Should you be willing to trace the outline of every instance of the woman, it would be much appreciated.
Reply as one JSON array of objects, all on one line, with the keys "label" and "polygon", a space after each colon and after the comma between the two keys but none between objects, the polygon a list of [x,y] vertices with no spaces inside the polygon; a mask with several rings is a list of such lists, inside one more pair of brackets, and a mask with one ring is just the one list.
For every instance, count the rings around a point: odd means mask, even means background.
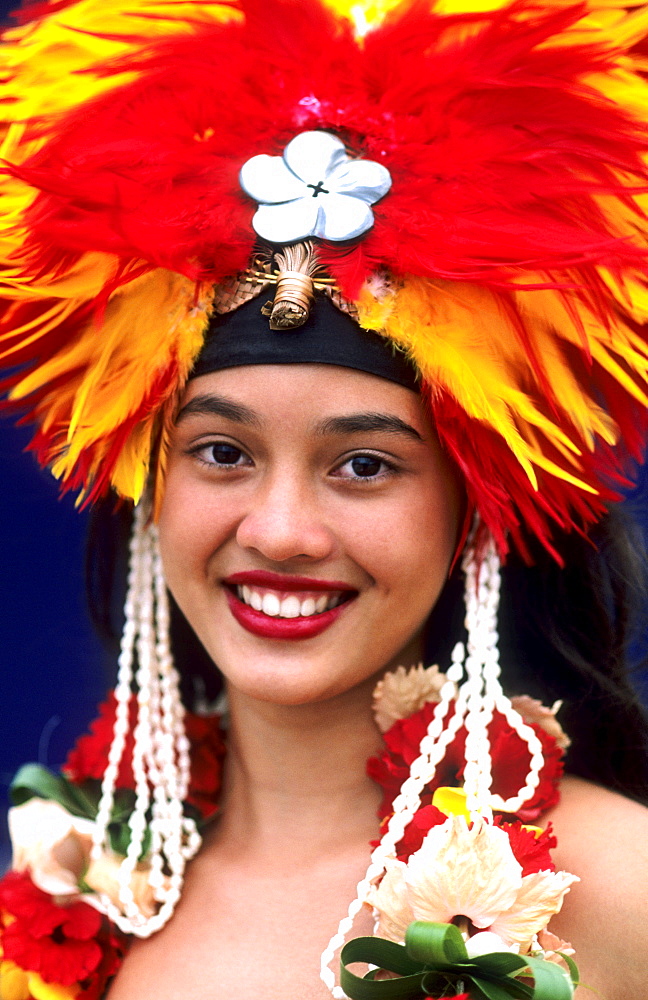
[{"label": "woman", "polygon": [[[36,450],[64,482],[96,500],[109,486],[137,505],[117,688],[94,731],[70,756],[64,778],[22,771],[14,787],[15,870],[0,888],[4,990],[13,997],[99,995],[116,972],[109,998],[134,995],[339,996],[332,964],[348,932],[375,936],[343,949],[341,981],[349,996],[418,995],[568,997],[579,978],[568,956],[574,944],[584,983],[618,997],[641,992],[645,806],[574,776],[559,780],[565,737],[551,710],[503,695],[497,675],[498,550],[589,569],[597,613],[582,614],[580,595],[553,627],[551,662],[540,682],[524,667],[506,666],[514,693],[565,695],[580,739],[573,770],[640,798],[645,724],[618,666],[625,608],[619,569],[562,536],[583,533],[603,515],[628,458],[643,446],[648,351],[642,336],[646,219],[637,192],[645,183],[646,130],[637,113],[645,87],[630,50],[643,38],[641,15],[517,5],[490,12],[435,12],[413,3],[370,25],[372,10],[355,11],[356,24],[316,4],[277,3],[270,37],[261,5],[140,3],[100,12],[86,2],[34,9],[35,22],[8,35],[6,97],[20,123],[6,131],[6,318],[2,333],[12,363],[11,400],[39,421]],[[190,761],[171,658],[166,585],[225,683],[230,719],[219,812],[196,859],[206,807],[205,776],[217,777],[223,750],[202,719],[186,717]],[[456,642],[442,616],[447,603],[462,616],[453,587],[459,560],[466,572],[467,651],[456,645],[438,673],[416,670],[430,638]],[[591,759],[604,696],[619,760]],[[526,607],[539,611],[537,577],[510,557],[512,591],[531,587]],[[62,59],[70,89],[32,88],[32,74],[60,72]],[[358,963],[380,966],[392,982],[357,981]],[[591,915],[603,909],[609,930],[605,956]],[[125,946],[118,930],[139,937],[119,972]],[[364,772],[367,756],[383,797]],[[380,836],[368,869],[366,844]],[[257,296],[274,286],[274,303]]]},{"label": "woman", "polygon": [[[417,397],[411,391],[350,370],[311,365],[237,368],[192,380],[180,412],[159,524],[166,579],[198,636],[227,679],[232,725],[228,739],[228,768],[223,813],[190,872],[181,906],[164,932],[133,949],[109,996],[200,994],[253,996],[258,983],[246,984],[243,970],[258,961],[277,996],[326,996],[312,981],[321,947],[366,868],[366,842],[374,837],[378,789],[365,775],[365,760],[380,749],[370,694],[386,668],[419,663],[423,652],[421,628],[447,574],[460,521],[461,499],[455,471],[448,465]],[[620,983],[642,990],[643,932],[626,933],[645,908],[644,858],[635,856],[648,822],[645,807],[573,776],[562,782],[562,802],[548,815],[558,833],[560,868],[579,873],[590,889],[586,902],[574,891],[553,923],[577,949],[582,980],[610,997],[621,996]],[[307,640],[290,634],[295,619],[255,616],[235,603],[241,587],[250,586],[243,605],[248,609],[254,594],[290,600],[295,592],[301,602],[325,592],[331,602],[348,594],[338,621]],[[603,906],[625,942],[600,962],[598,931],[592,932],[591,911]],[[404,428],[320,431],[326,422],[362,425],[363,413],[403,422]],[[251,426],[217,413],[221,401],[250,411],[259,419]],[[610,853],[609,829],[588,819],[599,812],[610,817],[617,847]],[[372,933],[368,916],[355,932]],[[297,936],[295,916],[303,913]]]}]

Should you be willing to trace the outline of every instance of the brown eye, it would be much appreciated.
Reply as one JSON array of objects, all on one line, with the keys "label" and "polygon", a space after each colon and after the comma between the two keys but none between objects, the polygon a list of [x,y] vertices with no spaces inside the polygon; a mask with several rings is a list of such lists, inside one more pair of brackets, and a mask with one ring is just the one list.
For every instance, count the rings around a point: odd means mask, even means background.
[{"label": "brown eye", "polygon": [[219,465],[235,465],[240,464],[241,460],[244,456],[242,451],[233,445],[225,443],[219,443],[213,445],[208,449],[213,463]]},{"label": "brown eye", "polygon": [[208,444],[203,444],[191,449],[190,453],[201,463],[215,469],[221,469],[225,470],[243,467],[253,464],[246,452],[233,443],[226,441],[219,441]]},{"label": "brown eye", "polygon": [[395,466],[387,460],[378,455],[366,453],[355,455],[349,458],[335,470],[334,477],[354,482],[363,481],[382,480],[398,471]]},{"label": "brown eye", "polygon": [[365,478],[377,476],[381,471],[383,464],[382,460],[374,456],[366,455],[362,456],[357,456],[350,461],[350,465],[353,472],[356,476]]}]

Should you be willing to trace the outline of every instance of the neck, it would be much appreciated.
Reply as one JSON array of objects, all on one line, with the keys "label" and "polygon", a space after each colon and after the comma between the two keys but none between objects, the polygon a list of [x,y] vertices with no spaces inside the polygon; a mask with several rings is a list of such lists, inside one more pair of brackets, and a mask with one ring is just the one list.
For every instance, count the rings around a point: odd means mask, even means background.
[{"label": "neck", "polygon": [[222,818],[218,832],[219,843],[227,842],[244,851],[247,846],[266,851],[288,850],[320,856],[323,852],[374,838],[378,832],[377,807],[380,793],[365,772],[367,758],[378,751],[382,742],[371,713],[371,696],[375,677],[341,696],[316,704],[286,706],[257,701],[234,690],[229,691],[231,725],[225,774]]}]

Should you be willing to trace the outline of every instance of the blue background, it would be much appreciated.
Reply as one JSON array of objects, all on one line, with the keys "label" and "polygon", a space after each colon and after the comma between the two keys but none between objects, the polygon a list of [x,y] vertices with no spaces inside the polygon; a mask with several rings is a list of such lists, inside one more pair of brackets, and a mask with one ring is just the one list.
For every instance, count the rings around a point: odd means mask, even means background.
[{"label": "blue background", "polygon": [[[82,555],[88,515],[75,510],[73,496],[58,497],[58,487],[48,474],[39,470],[31,456],[22,454],[31,434],[24,428],[17,429],[0,423],[0,801],[15,769],[24,761],[37,761],[55,768],[60,766],[70,745],[94,715],[95,708],[112,682],[115,668],[86,620]],[[648,526],[648,474],[644,468],[632,502]],[[0,866],[8,861],[8,845],[0,806]],[[0,1],[0,19],[14,5]]]},{"label": "blue background", "polygon": [[[75,510],[73,497],[58,498],[58,487],[49,474],[39,470],[33,458],[22,453],[31,436],[26,428],[17,429],[0,422],[0,872],[9,855],[4,820],[5,789],[16,769],[25,761],[37,760],[57,768],[77,735],[84,729],[112,681],[113,667],[87,621],[83,577],[83,551],[87,517]],[[6,14],[18,5],[0,0],[0,23],[6,23]]]}]

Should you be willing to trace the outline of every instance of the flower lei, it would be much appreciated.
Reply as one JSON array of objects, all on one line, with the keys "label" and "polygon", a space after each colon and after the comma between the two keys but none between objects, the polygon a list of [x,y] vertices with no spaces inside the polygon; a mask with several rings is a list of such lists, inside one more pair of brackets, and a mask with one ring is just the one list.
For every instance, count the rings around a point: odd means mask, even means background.
[{"label": "flower lei", "polygon": [[[0,882],[0,997],[4,1000],[99,1000],[121,965],[129,947],[129,937],[117,929],[99,909],[98,892],[117,903],[119,897],[118,868],[130,842],[128,820],[135,801],[135,783],[131,763],[137,709],[135,697],[131,700],[129,733],[116,784],[117,789],[109,831],[112,852],[95,861],[90,859],[93,824],[98,809],[103,775],[113,734],[117,703],[113,693],[99,708],[99,715],[69,753],[61,775],[54,775],[39,765],[27,764],[17,773],[11,788],[10,831],[14,849],[13,868]],[[217,814],[223,761],[226,749],[218,717],[185,713],[185,729],[191,748],[191,782],[184,811],[202,825]],[[142,910],[153,912],[155,905],[145,857],[134,873],[131,887]]]},{"label": "flower lei", "polygon": [[[469,1000],[505,1000],[510,997],[558,1000],[571,997],[578,978],[570,947],[546,928],[576,876],[556,871],[549,852],[557,844],[551,830],[527,825],[558,801],[563,752],[568,743],[552,710],[525,696],[512,702],[542,742],[545,759],[536,791],[517,816],[496,814],[492,824],[469,821],[462,785],[466,728],[460,728],[433,783],[429,785],[382,879],[372,887],[366,901],[377,917],[376,936],[349,940],[341,952],[341,985],[351,1000],[456,996]],[[111,694],[90,729],[74,746],[59,776],[37,765],[25,765],[13,781],[10,827],[14,849],[13,867],[0,882],[0,996],[5,1000],[99,1000],[124,959],[130,940],[101,913],[98,894],[118,899],[117,869],[128,845],[128,818],[134,802],[134,781],[127,747],[121,764],[110,831],[112,853],[90,861],[92,830],[113,729],[116,701]],[[379,815],[384,823],[430,721],[444,675],[421,667],[387,674],[375,691],[374,710],[385,744],[382,754],[368,761],[368,773],[384,789]],[[185,809],[201,825],[217,814],[225,745],[219,717],[187,713],[185,721],[192,752],[191,783]],[[528,769],[529,750],[503,718],[495,714],[489,730],[493,767],[493,793],[508,798]],[[145,856],[134,873],[132,888],[141,908],[155,908]],[[348,967],[359,961],[373,968],[363,979]]]}]

